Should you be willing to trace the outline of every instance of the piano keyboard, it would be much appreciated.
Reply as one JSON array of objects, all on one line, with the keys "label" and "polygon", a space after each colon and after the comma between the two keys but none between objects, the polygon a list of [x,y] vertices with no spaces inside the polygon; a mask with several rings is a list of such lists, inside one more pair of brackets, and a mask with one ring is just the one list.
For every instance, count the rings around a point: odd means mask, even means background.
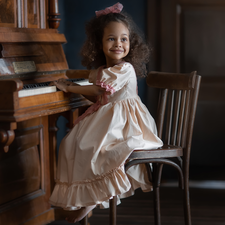
[{"label": "piano keyboard", "polygon": [[[18,97],[25,97],[37,95],[49,93],[55,92],[57,91],[57,87],[55,86],[49,86],[50,82],[46,82],[42,83],[30,84],[26,84],[22,87],[24,88],[18,92]],[[78,84],[82,86],[87,85],[91,85],[87,79],[68,79],[68,81],[71,81]]]}]

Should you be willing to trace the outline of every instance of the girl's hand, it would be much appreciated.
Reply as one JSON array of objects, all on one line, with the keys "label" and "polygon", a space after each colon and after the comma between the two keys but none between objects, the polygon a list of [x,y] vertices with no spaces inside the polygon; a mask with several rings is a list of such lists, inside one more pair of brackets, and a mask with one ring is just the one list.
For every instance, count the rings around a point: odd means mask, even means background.
[{"label": "girl's hand", "polygon": [[67,88],[70,84],[69,82],[64,79],[60,79],[57,81],[53,81],[52,84],[54,85],[59,89],[67,93],[68,92]]},{"label": "girl's hand", "polygon": [[75,83],[71,81],[69,81],[65,79],[62,78],[57,81],[62,81],[64,83],[68,86],[80,86],[80,85]]}]

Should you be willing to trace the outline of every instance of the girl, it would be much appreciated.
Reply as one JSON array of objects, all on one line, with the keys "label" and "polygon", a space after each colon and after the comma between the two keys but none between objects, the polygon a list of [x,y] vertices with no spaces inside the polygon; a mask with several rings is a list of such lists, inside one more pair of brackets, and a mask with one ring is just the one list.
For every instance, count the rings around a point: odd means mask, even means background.
[{"label": "girl", "polygon": [[81,51],[83,58],[82,63],[89,69],[93,69],[89,75],[89,82],[94,84],[90,86],[73,86],[62,80],[54,83],[58,88],[66,92],[80,93],[86,96],[96,97],[97,101],[82,115],[75,121],[75,125],[62,141],[60,146],[56,184],[50,199],[50,204],[61,207],[67,210],[75,210],[72,217],[66,220],[74,223],[81,220],[85,215],[97,205],[107,209],[109,199],[116,195],[120,198],[127,197],[133,194],[135,189],[141,187],[143,191],[151,191],[151,184],[147,178],[145,167],[140,165],[131,167],[125,175],[124,168],[124,163],[132,152],[136,149],[150,149],[162,146],[162,141],[158,138],[155,123],[148,111],[139,98],[136,91],[137,83],[136,74],[140,76],[146,75],[146,66],[149,56],[149,49],[142,39],[137,33],[131,20],[128,16],[121,12],[123,6],[119,2],[117,4],[104,10],[96,12],[96,17],[89,22],[86,27],[87,39]]}]

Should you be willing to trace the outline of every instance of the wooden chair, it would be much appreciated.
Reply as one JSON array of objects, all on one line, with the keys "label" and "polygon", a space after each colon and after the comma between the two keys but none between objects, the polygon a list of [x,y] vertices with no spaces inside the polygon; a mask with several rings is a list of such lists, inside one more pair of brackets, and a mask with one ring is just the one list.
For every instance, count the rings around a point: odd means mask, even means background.
[{"label": "wooden chair", "polygon": [[[129,161],[125,166],[125,171],[129,169],[131,166],[144,163],[148,172],[148,176],[153,185],[154,201],[154,209],[155,225],[161,225],[160,208],[160,202],[159,189],[161,178],[162,169],[164,164],[172,166],[176,168],[179,174],[179,187],[183,189],[183,198],[185,221],[185,225],[191,225],[190,203],[189,196],[189,166],[191,146],[193,129],[199,91],[200,87],[201,78],[195,71],[189,74],[166,73],[162,72],[150,72],[146,80],[149,87],[155,88],[159,89],[159,98],[156,122],[158,130],[158,136],[163,140],[164,144],[160,149],[142,150],[135,151],[129,156]],[[117,198],[115,195],[111,201],[110,199],[110,225],[116,225],[116,202]],[[152,168],[148,165],[152,162]]]},{"label": "wooden chair", "polygon": [[[179,186],[183,191],[183,197],[185,221],[185,225],[191,225],[190,203],[189,196],[189,163],[193,129],[199,91],[201,78],[195,71],[189,74],[168,73],[160,72],[150,72],[146,80],[149,87],[155,88],[159,89],[159,98],[156,122],[158,130],[158,136],[163,140],[164,144],[161,148],[148,150],[141,150],[135,151],[129,156],[129,161],[125,166],[125,171],[127,171],[131,166],[145,163],[149,178],[153,185],[154,201],[154,209],[155,225],[161,225],[160,207],[159,190],[163,165],[166,164],[176,168],[179,174]],[[116,225],[116,206],[117,198],[115,195],[110,201],[110,225]],[[149,164],[149,163],[152,163],[152,169]],[[82,224],[86,225],[87,222]]]}]

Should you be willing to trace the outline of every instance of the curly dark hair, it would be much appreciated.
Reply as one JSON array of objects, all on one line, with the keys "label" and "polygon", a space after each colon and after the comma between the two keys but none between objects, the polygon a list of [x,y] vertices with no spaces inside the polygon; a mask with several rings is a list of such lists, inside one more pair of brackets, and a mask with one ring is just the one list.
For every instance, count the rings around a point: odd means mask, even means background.
[{"label": "curly dark hair", "polygon": [[106,59],[102,49],[102,41],[104,29],[108,23],[113,22],[119,22],[124,24],[129,30],[130,50],[128,54],[123,60],[132,64],[136,72],[137,76],[144,77],[147,73],[146,64],[148,63],[150,55],[150,51],[149,47],[146,43],[142,37],[135,24],[129,15],[123,12],[120,13],[110,13],[106,15],[100,15],[102,16],[92,18],[86,25],[86,32],[87,38],[82,48],[81,49],[82,65],[89,69],[93,69],[93,68],[97,69],[99,66],[106,65]]}]

